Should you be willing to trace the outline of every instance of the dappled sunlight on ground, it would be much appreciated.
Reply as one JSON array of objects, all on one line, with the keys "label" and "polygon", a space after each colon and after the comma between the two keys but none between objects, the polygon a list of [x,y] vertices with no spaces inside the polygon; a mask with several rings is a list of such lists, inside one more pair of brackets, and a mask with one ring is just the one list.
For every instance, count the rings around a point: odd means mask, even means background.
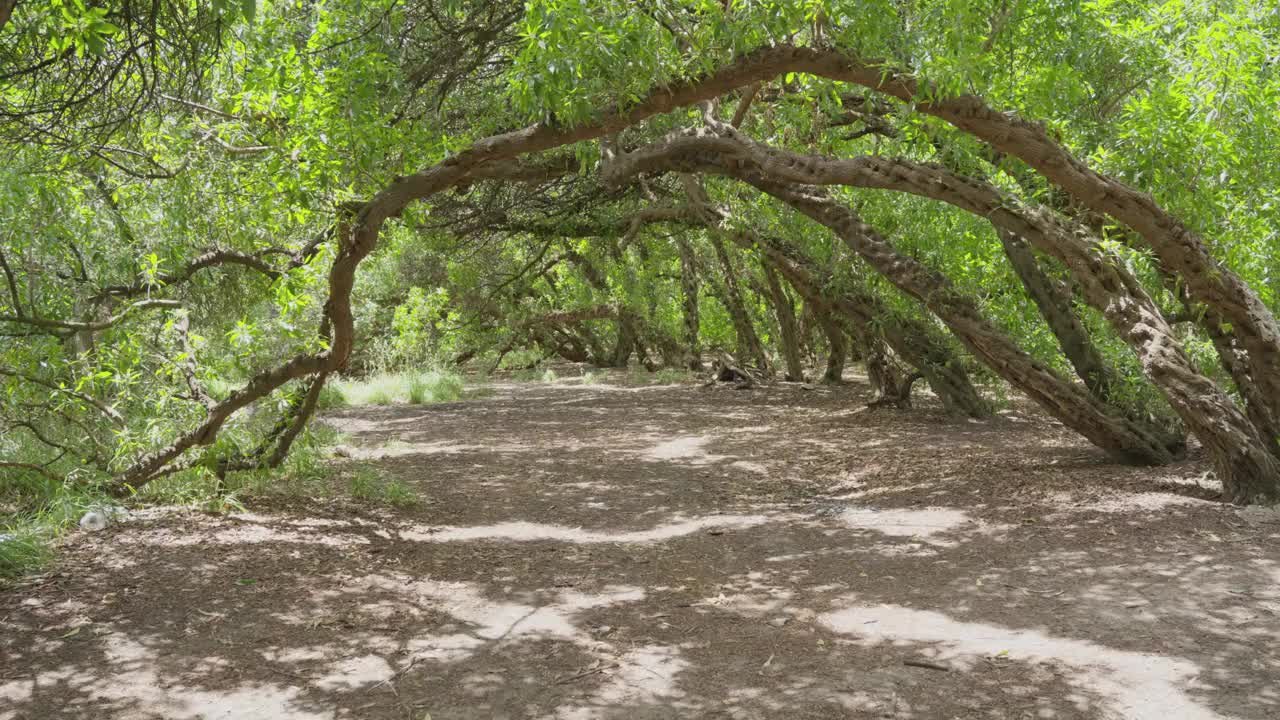
[{"label": "dappled sunlight on ground", "polygon": [[689,387],[618,387],[559,382],[494,385],[489,396],[443,405],[345,409],[327,420],[349,435],[354,462],[367,462],[420,493],[419,506],[396,510],[335,502],[260,501],[248,512],[216,515],[160,509],[140,511],[100,533],[74,535],[59,570],[0,596],[0,720],[53,717],[202,718],[474,719],[841,718],[1275,718],[1280,712],[1280,514],[1215,504],[1198,460],[1156,470],[1118,467],[1053,423],[1021,408],[981,424],[948,418],[926,401],[917,411],[867,411],[865,385],[810,389],[787,384],[742,391]]},{"label": "dappled sunlight on ground", "polygon": [[511,522],[488,526],[421,528],[405,528],[398,531],[399,537],[408,540],[435,542],[461,542],[479,540],[508,540],[522,542],[545,540],[585,544],[602,543],[635,543],[656,542],[715,528],[745,528],[769,522],[786,521],[787,515],[718,515],[671,522],[651,529],[627,532],[587,531],[582,529],[525,522]]},{"label": "dappled sunlight on ground", "polygon": [[1195,686],[1202,668],[1185,660],[1114,650],[1089,642],[1055,637],[1032,630],[1014,630],[990,624],[958,622],[941,613],[880,604],[866,607],[856,606],[823,614],[818,620],[822,625],[871,646],[881,643],[930,643],[926,659],[970,671],[985,658],[1010,658],[1025,662],[1069,665],[1073,681],[1113,700],[1109,710],[1131,720],[1208,720],[1220,716],[1193,700],[1186,691]]}]

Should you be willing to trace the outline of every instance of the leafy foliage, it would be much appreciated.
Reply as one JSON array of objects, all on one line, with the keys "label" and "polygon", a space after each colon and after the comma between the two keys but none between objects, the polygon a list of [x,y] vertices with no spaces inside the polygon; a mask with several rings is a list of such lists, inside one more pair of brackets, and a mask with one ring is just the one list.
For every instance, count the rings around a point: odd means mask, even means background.
[{"label": "leafy foliage", "polygon": [[[687,367],[718,358],[776,366],[791,327],[807,363],[820,364],[851,339],[853,355],[913,372],[903,338],[930,338],[930,350],[985,381],[1005,376],[929,304],[874,268],[831,232],[738,178],[696,167],[698,157],[616,179],[609,172],[622,156],[736,121],[739,132],[773,151],[842,158],[887,158],[928,165],[994,188],[1010,207],[1041,212],[1086,238],[1173,322],[1170,338],[1190,360],[1189,372],[1228,392],[1270,448],[1276,438],[1250,404],[1248,383],[1271,381],[1237,362],[1265,354],[1221,310],[1247,306],[1240,293],[1257,295],[1264,315],[1280,308],[1280,164],[1270,161],[1280,122],[1280,8],[1273,0],[852,2],[848,0],[603,0],[269,3],[22,2],[0,30],[0,138],[9,153],[0,177],[0,337],[0,457],[5,503],[32,514],[62,488],[92,494],[226,480],[227,473],[282,473],[291,442],[318,404],[445,401],[462,395],[455,368],[528,370],[539,378],[549,357],[597,366]],[[986,214],[883,188],[842,186],[819,191],[857,213],[900,257],[917,261],[1029,360],[1075,385],[1086,383]],[[993,109],[1015,111],[1049,141],[1121,187],[1136,189],[1205,242],[1209,270],[1169,267],[1138,229],[1063,189],[1015,153],[997,152],[972,130],[931,111],[956,97],[979,98]],[[1187,418],[1112,314],[1081,296],[1077,270],[1041,252],[1038,267],[1109,370],[1105,408],[1176,433]],[[735,81],[732,74],[782,46],[861,62],[884,86],[871,88],[798,66]],[[763,236],[779,239],[808,265],[810,287],[786,279],[792,321],[767,284]],[[1187,288],[1214,273],[1241,279],[1219,308]],[[671,97],[719,77],[707,107]],[[851,298],[875,311],[855,323],[830,303]],[[680,173],[695,173],[706,199],[696,198]],[[765,348],[759,361],[750,359],[748,328]],[[906,95],[885,89],[909,77]]]}]

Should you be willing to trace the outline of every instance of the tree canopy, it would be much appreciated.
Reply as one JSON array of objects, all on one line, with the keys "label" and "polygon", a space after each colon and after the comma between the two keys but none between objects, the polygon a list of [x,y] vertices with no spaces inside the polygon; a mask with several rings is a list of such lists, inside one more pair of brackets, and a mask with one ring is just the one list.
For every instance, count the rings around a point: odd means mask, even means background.
[{"label": "tree canopy", "polygon": [[74,482],[126,494],[176,472],[212,477],[280,466],[305,428],[335,374],[555,357],[605,366],[698,367],[709,361],[798,381],[819,356],[835,381],[846,358],[864,361],[883,403],[905,406],[924,384],[950,412],[984,418],[1011,388],[1121,462],[1161,465],[1203,447],[1234,503],[1280,501],[1280,166],[1272,146],[1280,131],[1280,6],[1273,0],[790,0],[478,0],[266,2],[20,0],[0,4],[0,134],[9,158],[0,172],[0,390],[0,473],[33,484]]}]

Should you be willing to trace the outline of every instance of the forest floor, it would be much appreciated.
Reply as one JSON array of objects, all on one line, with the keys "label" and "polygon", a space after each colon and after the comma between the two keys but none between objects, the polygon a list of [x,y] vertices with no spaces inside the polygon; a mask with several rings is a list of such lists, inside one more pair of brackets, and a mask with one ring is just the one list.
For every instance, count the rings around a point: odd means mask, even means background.
[{"label": "forest floor", "polygon": [[863,409],[870,392],[861,380],[836,388],[779,384],[740,392],[724,387],[495,383],[480,397],[443,405],[349,408],[327,416],[356,449],[347,463],[369,462],[414,488],[423,501],[396,511],[341,501],[272,500],[228,516],[152,509],[98,533],[70,536],[55,572],[0,595],[0,718],[371,718],[375,719],[606,718],[1113,718],[1167,720],[1280,717],[1280,513],[1217,504],[1200,459],[1154,470],[1115,466],[1069,432],[1023,408],[982,423],[946,417],[926,406],[911,412]]}]

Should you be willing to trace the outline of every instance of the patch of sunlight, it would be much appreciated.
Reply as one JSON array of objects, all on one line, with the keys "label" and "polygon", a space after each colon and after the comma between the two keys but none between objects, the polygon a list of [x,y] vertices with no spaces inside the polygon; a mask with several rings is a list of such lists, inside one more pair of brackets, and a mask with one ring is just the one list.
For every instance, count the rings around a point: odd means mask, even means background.
[{"label": "patch of sunlight", "polygon": [[369,686],[391,678],[395,671],[387,660],[377,655],[368,654],[361,656],[343,658],[329,668],[324,675],[317,678],[315,683],[318,687],[328,690],[350,691]]},{"label": "patch of sunlight", "polygon": [[657,461],[689,461],[689,464],[698,465],[710,464],[723,459],[728,456],[713,455],[706,452],[705,447],[712,439],[708,434],[699,436],[682,436],[656,444],[641,454],[647,459]]},{"label": "patch of sunlight", "polygon": [[862,508],[848,508],[835,517],[850,529],[870,530],[889,536],[919,538],[931,544],[954,545],[951,541],[931,538],[937,534],[951,531],[967,526],[986,534],[1001,529],[973,520],[964,511],[948,508],[935,507],[919,509],[890,508],[886,509]]},{"label": "patch of sunlight", "polygon": [[[412,579],[408,577],[371,576],[363,580],[365,587],[407,595],[420,604],[424,601],[468,626],[468,634],[479,640],[502,640],[529,635],[545,638],[557,638],[584,643],[592,642],[589,636],[574,626],[575,616],[582,611],[627,602],[638,602],[644,599],[645,591],[639,587],[610,586],[597,593],[584,593],[573,590],[561,590],[544,597],[527,597],[528,602],[491,598],[475,583]],[[431,640],[425,638],[426,645],[430,648]]]},{"label": "patch of sunlight", "polygon": [[348,449],[351,457],[358,460],[375,460],[413,455],[431,456],[436,455],[455,455],[473,452],[517,452],[525,450],[524,446],[512,445],[495,447],[444,441],[417,443],[397,440],[378,447],[358,446]]},{"label": "patch of sunlight", "polygon": [[605,711],[628,707],[639,707],[677,700],[685,694],[676,687],[676,677],[690,665],[677,648],[659,645],[647,645],[631,649],[615,661],[616,666],[601,671],[608,679],[584,698],[558,708],[553,717],[557,720],[593,720],[601,717]]},{"label": "patch of sunlight", "polygon": [[967,668],[979,666],[983,657],[999,656],[1022,662],[1059,662],[1073,667],[1072,682],[1111,700],[1113,713],[1129,720],[1221,720],[1225,718],[1197,702],[1187,691],[1197,689],[1196,677],[1202,672],[1197,664],[1184,659],[1112,649],[1089,641],[1051,636],[1035,630],[1017,630],[989,624],[957,621],[941,613],[882,604],[874,606],[852,607],[820,615],[819,622],[834,632],[859,637],[859,643],[870,647],[884,643],[934,643],[934,659]]},{"label": "patch of sunlight", "polygon": [[[170,673],[164,658],[141,642],[120,633],[110,633],[99,637],[103,652],[101,659],[91,667],[42,671],[28,679],[0,684],[0,699],[15,702],[27,701],[37,692],[64,685],[76,689],[85,706],[77,709],[80,700],[69,701],[62,709],[70,715],[89,717],[116,717],[115,712],[127,713],[129,708],[146,707],[149,715],[170,720],[195,720],[208,718],[285,717],[297,720],[320,720],[331,717],[331,713],[307,709],[308,704],[299,702],[300,690],[260,681],[247,682],[235,687],[217,691],[185,686]],[[1,712],[0,717],[15,717]]]},{"label": "patch of sunlight", "polygon": [[1220,503],[1164,492],[1150,492],[1128,493],[1102,498],[1083,498],[1070,492],[1060,492],[1049,495],[1048,504],[1061,509],[1045,519],[1058,519],[1075,512],[1130,513],[1135,511],[1158,510],[1176,506],[1221,507]]},{"label": "patch of sunlight", "polygon": [[156,532],[140,531],[129,542],[143,545],[165,547],[204,545],[245,545],[269,542],[340,547],[370,544],[368,537],[350,534],[333,534],[311,529],[306,532],[269,527],[264,525],[235,525],[227,527],[216,527],[194,528],[180,536],[167,532]]},{"label": "patch of sunlight", "polygon": [[411,527],[400,530],[400,539],[426,542],[450,542],[488,540],[504,540],[524,542],[549,540],[581,544],[626,543],[649,543],[667,540],[714,528],[746,528],[780,520],[780,515],[713,515],[668,523],[646,530],[623,532],[602,530],[598,531],[555,525],[519,521],[483,526],[455,527]]}]

